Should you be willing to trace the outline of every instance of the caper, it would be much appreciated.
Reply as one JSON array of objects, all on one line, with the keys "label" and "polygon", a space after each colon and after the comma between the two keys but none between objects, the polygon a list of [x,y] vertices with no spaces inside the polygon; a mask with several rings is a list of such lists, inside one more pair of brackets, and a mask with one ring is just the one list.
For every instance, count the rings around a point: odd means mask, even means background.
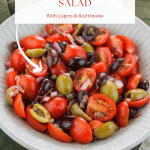
[{"label": "caper", "polygon": [[50,77],[52,80],[56,80],[57,78],[57,76],[55,75],[53,75]]},{"label": "caper", "polygon": [[140,81],[138,85],[138,88],[142,89],[146,91],[149,87],[149,81],[145,79],[141,81]]},{"label": "caper", "polygon": [[87,52],[91,52],[95,53],[93,46],[88,42],[86,40],[83,45],[83,49]]},{"label": "caper", "polygon": [[78,105],[76,102],[75,104],[73,104],[71,108],[71,112],[73,115],[81,117],[87,121],[91,121],[92,119],[85,113],[83,111]]},{"label": "caper", "polygon": [[67,99],[73,99],[74,97],[74,95],[70,93],[71,94],[68,94],[66,95]]},{"label": "caper", "polygon": [[65,95],[72,92],[73,90],[73,82],[71,77],[70,76],[66,76],[62,74],[60,75],[59,75],[56,81],[56,85],[57,89],[59,92],[60,93],[63,95]]},{"label": "caper", "polygon": [[30,112],[32,116],[33,117],[38,121],[42,123],[48,123],[49,122],[51,118],[49,113],[47,109],[43,106],[39,104],[35,104],[31,110],[30,108]]},{"label": "caper", "polygon": [[115,103],[118,101],[119,96],[118,91],[116,86],[112,81],[108,80],[107,81],[104,85],[102,85],[100,89],[100,93],[105,95],[112,99]]},{"label": "caper", "polygon": [[75,72],[74,71],[70,71],[69,73],[71,77],[74,77],[75,76]]},{"label": "caper", "polygon": [[106,122],[105,124],[102,124],[104,125],[98,128],[93,131],[93,135],[98,139],[104,139],[110,136],[114,133],[116,129],[118,129],[117,125],[112,121],[108,121],[110,122]]},{"label": "caper", "polygon": [[15,41],[11,43],[10,46],[10,51],[13,53],[18,47],[17,42]]},{"label": "caper", "polygon": [[85,25],[83,24],[78,24],[75,28],[75,30],[72,35],[73,36],[78,36],[82,35],[82,33],[84,29]]},{"label": "caper", "polygon": [[26,52],[27,56],[34,58],[36,57],[40,57],[44,55],[46,51],[46,49],[28,49]]},{"label": "caper", "polygon": [[145,90],[141,89],[134,89],[130,90],[126,93],[125,98],[128,102],[128,99],[131,99],[133,101],[139,100],[146,97],[147,96],[147,92]]},{"label": "caper", "polygon": [[95,61],[95,54],[92,52],[87,52],[87,58],[88,56],[87,63],[86,67],[88,67],[92,65]]}]

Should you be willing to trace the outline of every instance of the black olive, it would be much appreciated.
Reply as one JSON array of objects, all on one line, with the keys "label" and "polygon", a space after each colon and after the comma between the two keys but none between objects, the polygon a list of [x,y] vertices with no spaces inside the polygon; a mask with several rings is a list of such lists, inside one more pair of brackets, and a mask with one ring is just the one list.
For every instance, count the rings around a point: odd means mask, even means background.
[{"label": "black olive", "polygon": [[87,58],[88,56],[87,63],[87,67],[91,66],[95,61],[95,54],[92,52],[87,52]]},{"label": "black olive", "polygon": [[89,95],[87,91],[79,91],[77,95],[77,103],[80,104],[84,95],[90,96]]},{"label": "black olive", "polygon": [[15,41],[10,44],[10,49],[12,53],[18,48],[17,42]]},{"label": "black olive", "polygon": [[130,108],[129,111],[129,118],[131,118],[135,117],[138,112],[138,109],[136,108]]},{"label": "black olive", "polygon": [[59,62],[59,56],[57,52],[53,49],[49,50],[48,50],[46,58],[48,66],[48,67],[52,68],[51,67],[55,65]]},{"label": "black olive", "polygon": [[108,75],[106,73],[102,72],[99,74],[98,74],[95,82],[96,86],[95,88],[98,89],[103,85],[105,84],[108,79]]},{"label": "black olive", "polygon": [[83,38],[87,41],[89,41],[95,39],[95,38],[98,34],[98,28],[94,26],[89,26],[85,28],[82,35],[83,35]]},{"label": "black olive", "polygon": [[45,47],[45,48],[47,51],[53,49],[54,49],[53,44],[49,42],[48,41]]},{"label": "black olive", "polygon": [[40,88],[39,92],[39,96],[43,96],[45,94],[52,88],[52,84],[51,80],[47,79],[44,79]]},{"label": "black olive", "polygon": [[84,38],[83,40],[82,36],[74,36],[75,43],[78,45],[83,45],[84,43]]},{"label": "black olive", "polygon": [[68,120],[62,120],[62,121],[60,125],[60,126],[64,131],[69,130],[72,126],[72,122]]},{"label": "black olive", "polygon": [[110,68],[111,73],[112,72],[115,72],[119,67],[125,60],[125,58],[120,58],[122,59],[118,59],[114,62],[112,64]]},{"label": "black olive", "polygon": [[117,101],[116,105],[118,105],[122,100],[123,102],[123,98],[122,95],[119,95],[118,101]]},{"label": "black olive", "polygon": [[58,42],[58,44],[62,51],[64,53],[68,44],[65,42]]},{"label": "black olive", "polygon": [[70,68],[75,69],[79,69],[87,65],[87,60],[81,57],[75,57],[71,59],[70,60],[70,61],[68,65]]},{"label": "black olive", "polygon": [[141,81],[140,81],[138,85],[138,88],[144,89],[146,91],[149,87],[149,81],[145,79]]}]

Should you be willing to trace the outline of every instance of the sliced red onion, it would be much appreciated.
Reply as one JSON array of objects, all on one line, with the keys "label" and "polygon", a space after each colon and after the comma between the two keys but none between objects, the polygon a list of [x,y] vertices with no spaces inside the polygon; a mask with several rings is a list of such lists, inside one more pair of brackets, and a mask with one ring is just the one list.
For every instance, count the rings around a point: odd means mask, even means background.
[{"label": "sliced red onion", "polygon": [[84,109],[85,108],[85,104],[86,104],[88,99],[88,95],[84,95],[82,99],[80,104],[79,105],[80,108]]},{"label": "sliced red onion", "polygon": [[94,115],[96,117],[104,117],[105,116],[102,112],[98,111],[99,112],[95,112]]},{"label": "sliced red onion", "polygon": [[51,25],[48,26],[55,30],[59,33],[60,33],[63,32],[61,33],[65,32],[61,29],[55,26]]},{"label": "sliced red onion", "polygon": [[10,63],[11,62],[5,62],[4,64],[7,71],[9,68],[11,68]]},{"label": "sliced red onion", "polygon": [[63,117],[66,117],[64,118],[74,119],[77,117],[74,115],[67,115]]},{"label": "sliced red onion", "polygon": [[63,76],[69,77],[71,75],[68,73],[64,73]]},{"label": "sliced red onion", "polygon": [[7,75],[8,73],[14,71],[14,68],[8,68],[10,69],[6,70]]},{"label": "sliced red onion", "polygon": [[122,81],[120,80],[115,80],[114,82],[117,88],[118,89],[122,88],[124,85]]},{"label": "sliced red onion", "polygon": [[73,36],[72,38],[71,34],[67,33],[69,34],[66,34],[66,35],[70,41],[73,45],[77,45],[76,44],[74,41]]},{"label": "sliced red onion", "polygon": [[14,90],[9,93],[9,94],[12,99],[16,97],[19,93],[19,90],[17,86],[13,86],[14,88]]},{"label": "sliced red onion", "polygon": [[54,93],[53,91],[50,95],[50,98],[58,96],[57,95],[57,91],[56,91]]},{"label": "sliced red onion", "polygon": [[115,78],[114,78],[110,76],[108,76],[108,80],[112,81],[113,82]]},{"label": "sliced red onion", "polygon": [[80,88],[81,92],[82,91],[86,90],[89,85],[92,85],[91,81],[88,77],[82,84]]},{"label": "sliced red onion", "polygon": [[139,60],[139,56],[135,54],[134,55],[136,59],[137,62]]},{"label": "sliced red onion", "polygon": [[54,42],[53,45],[55,49],[58,53],[62,51],[60,47],[57,42]]},{"label": "sliced red onion", "polygon": [[18,84],[18,88],[20,92],[24,93],[25,91],[20,84],[19,86]]},{"label": "sliced red onion", "polygon": [[49,122],[52,123],[54,123],[54,119],[52,117]]},{"label": "sliced red onion", "polygon": [[50,97],[49,96],[45,96],[42,100],[42,102],[45,102],[50,100]]},{"label": "sliced red onion", "polygon": [[40,36],[44,38],[47,38],[47,35],[45,33],[41,33]]}]

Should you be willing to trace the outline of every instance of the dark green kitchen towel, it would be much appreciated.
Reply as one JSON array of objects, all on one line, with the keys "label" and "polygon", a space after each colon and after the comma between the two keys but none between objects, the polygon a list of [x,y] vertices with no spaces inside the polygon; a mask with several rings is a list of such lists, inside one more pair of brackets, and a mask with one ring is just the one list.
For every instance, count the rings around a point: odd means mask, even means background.
[{"label": "dark green kitchen towel", "polygon": [[[136,16],[140,18],[142,20],[148,25],[150,26],[150,0],[135,0],[136,3],[135,8],[135,12]],[[4,21],[10,16],[15,13],[15,0],[0,0],[0,24]],[[14,141],[10,138],[0,129],[0,150],[27,150],[21,146]],[[137,146],[133,149],[131,150],[138,150],[140,145]]]}]

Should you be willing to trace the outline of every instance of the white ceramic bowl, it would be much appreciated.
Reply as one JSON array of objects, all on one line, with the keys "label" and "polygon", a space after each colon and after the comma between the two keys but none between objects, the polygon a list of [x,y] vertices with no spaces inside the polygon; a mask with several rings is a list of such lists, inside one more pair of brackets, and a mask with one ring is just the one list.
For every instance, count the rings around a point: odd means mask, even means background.
[{"label": "white ceramic bowl", "polygon": [[[9,46],[11,42],[16,40],[15,32],[16,32],[15,24],[14,20],[16,16],[12,16],[3,23],[0,27],[0,126],[5,133],[17,142],[23,146],[29,149],[33,149],[40,150],[38,149],[47,150],[49,149],[54,150],[84,150],[82,149],[91,150],[117,150],[130,149],[132,148],[141,142],[149,135],[150,127],[150,103],[141,109],[142,114],[143,115],[134,120],[131,120],[126,128],[122,128],[116,132],[112,136],[107,139],[84,145],[76,143],[62,143],[52,138],[47,134],[43,134],[32,129],[26,121],[26,120],[19,118],[15,113],[13,108],[7,105],[5,98],[5,95],[7,87],[5,81],[6,74],[5,71],[4,62],[9,61],[11,54],[9,50]],[[100,27],[105,27],[109,29],[111,35],[115,35],[122,34],[132,39],[135,44],[137,48],[137,53],[140,57],[140,64],[141,72],[145,78],[150,80],[150,37],[150,31],[149,27],[136,17],[136,24],[134,25],[96,25]],[[44,25],[19,25],[18,35],[20,39],[28,35],[32,34],[36,34],[40,33],[44,31]],[[148,90],[149,95],[150,94],[150,90]]]}]

